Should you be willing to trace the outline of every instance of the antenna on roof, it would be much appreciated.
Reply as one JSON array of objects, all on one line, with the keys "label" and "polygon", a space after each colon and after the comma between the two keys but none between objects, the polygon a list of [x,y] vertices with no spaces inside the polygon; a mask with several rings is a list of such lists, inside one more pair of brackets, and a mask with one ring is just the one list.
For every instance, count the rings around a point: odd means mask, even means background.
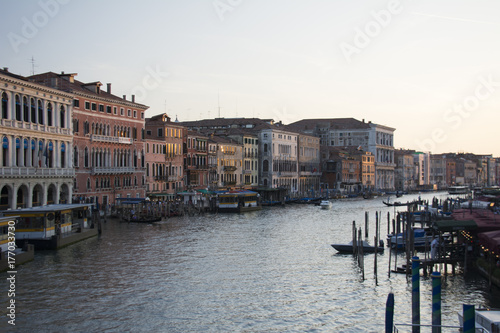
[{"label": "antenna on roof", "polygon": [[35,66],[35,60],[33,56],[32,57],[30,61],[31,63],[31,75],[34,75],[35,73],[35,67],[39,67],[37,66]]},{"label": "antenna on roof", "polygon": [[218,118],[221,118],[220,109],[220,94],[218,90]]}]

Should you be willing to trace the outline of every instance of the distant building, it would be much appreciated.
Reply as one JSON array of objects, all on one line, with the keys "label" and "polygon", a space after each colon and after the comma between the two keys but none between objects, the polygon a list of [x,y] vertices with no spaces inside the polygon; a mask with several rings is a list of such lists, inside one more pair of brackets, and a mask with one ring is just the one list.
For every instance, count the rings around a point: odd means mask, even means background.
[{"label": "distant building", "polygon": [[189,189],[206,189],[208,186],[208,160],[207,162],[208,154],[207,150],[208,148],[208,136],[192,131],[185,130],[185,140],[184,145],[185,149],[184,167],[186,175],[186,182],[185,186]]},{"label": "distant building", "polygon": [[395,173],[395,189],[402,191],[412,191],[416,189],[415,174],[415,166],[414,162],[413,155],[415,151],[411,150],[406,150],[400,149],[394,151],[396,164]]},{"label": "distant building", "polygon": [[0,70],[0,116],[1,160],[0,209],[11,209],[24,208],[49,204],[70,203],[75,186],[73,182],[75,171],[72,166],[73,150],[72,116],[73,108],[73,94],[39,84],[31,82],[27,78],[11,73],[5,68]]},{"label": "distant building", "polygon": [[216,146],[216,180],[217,189],[224,189],[229,190],[238,188],[242,186],[242,145],[233,140],[220,136],[211,136],[208,142]]},{"label": "distant building", "polygon": [[184,189],[184,163],[183,142],[186,129],[179,124],[171,121],[167,114],[160,114],[146,119],[145,123],[146,159],[147,192],[148,196],[162,200],[171,200],[175,198],[176,193]]},{"label": "distant building", "polygon": [[304,119],[296,122],[289,125],[289,127],[304,133],[310,134],[319,137],[322,145],[326,145],[336,147],[360,147],[364,150],[371,152],[375,160],[375,189],[386,190],[394,189],[394,170],[395,166],[394,155],[394,128],[363,121],[359,121],[353,118],[328,118],[326,119]]},{"label": "distant building", "polygon": [[317,196],[320,190],[321,170],[320,139],[314,136],[305,134],[299,134],[299,142],[298,146],[299,152],[298,156],[299,174],[299,186],[298,190],[300,196],[306,196],[310,197]]}]

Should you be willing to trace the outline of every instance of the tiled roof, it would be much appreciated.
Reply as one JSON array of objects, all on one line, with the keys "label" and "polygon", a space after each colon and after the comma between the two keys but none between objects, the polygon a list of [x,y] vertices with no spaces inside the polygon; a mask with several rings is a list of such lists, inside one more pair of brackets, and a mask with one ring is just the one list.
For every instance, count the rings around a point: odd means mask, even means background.
[{"label": "tiled roof", "polygon": [[353,118],[325,118],[321,119],[305,119],[292,123],[288,125],[290,128],[294,128],[299,131],[312,130],[319,128],[328,128],[333,130],[340,129],[369,129],[371,123],[365,123],[364,121],[360,121]]},{"label": "tiled roof", "polygon": [[126,102],[135,104],[142,107],[147,108],[147,106],[142,104],[129,101],[107,92],[105,89],[99,89],[99,94],[87,87],[92,86],[97,84],[102,85],[99,81],[88,83],[84,83],[75,79],[71,82],[69,77],[73,77],[77,74],[65,74],[63,73],[59,74],[52,72],[47,72],[41,74],[33,75],[26,78],[30,81],[68,92],[75,93],[79,92],[84,94],[91,95],[101,98],[114,100],[118,102]]}]

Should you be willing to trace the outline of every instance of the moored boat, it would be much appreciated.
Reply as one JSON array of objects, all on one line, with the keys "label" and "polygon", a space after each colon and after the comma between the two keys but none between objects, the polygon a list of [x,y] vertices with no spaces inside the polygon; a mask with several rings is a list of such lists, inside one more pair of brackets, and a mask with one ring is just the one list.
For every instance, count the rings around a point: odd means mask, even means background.
[{"label": "moored boat", "polygon": [[236,190],[217,194],[217,207],[219,212],[236,212],[240,213],[243,212],[261,210],[262,208],[259,201],[259,196],[257,192],[250,191],[246,190]]},{"label": "moored boat", "polygon": [[[376,248],[378,253],[379,252],[383,252],[384,251],[383,242],[381,239],[378,247],[369,244],[367,241],[363,240],[363,253],[374,253]],[[346,244],[331,244],[332,247],[340,253],[353,253],[354,248],[353,243],[352,241]]]}]

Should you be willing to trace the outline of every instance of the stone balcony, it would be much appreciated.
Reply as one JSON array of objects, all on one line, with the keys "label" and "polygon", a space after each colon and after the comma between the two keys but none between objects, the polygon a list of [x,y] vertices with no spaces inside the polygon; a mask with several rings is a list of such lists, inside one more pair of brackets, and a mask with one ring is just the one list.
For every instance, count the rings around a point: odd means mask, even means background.
[{"label": "stone balcony", "polygon": [[35,123],[20,121],[9,119],[0,119],[0,125],[6,127],[10,127],[18,129],[23,129],[43,132],[46,133],[55,134],[72,135],[71,129],[44,125]]},{"label": "stone balcony", "polygon": [[119,137],[100,135],[96,135],[94,134],[90,136],[90,140],[94,142],[102,142],[115,143],[126,144],[130,144],[134,143],[132,138],[123,137]]},{"label": "stone balcony", "polygon": [[0,175],[3,177],[53,177],[57,176],[70,177],[75,177],[75,168],[45,168],[23,167],[2,167],[0,170]]}]

